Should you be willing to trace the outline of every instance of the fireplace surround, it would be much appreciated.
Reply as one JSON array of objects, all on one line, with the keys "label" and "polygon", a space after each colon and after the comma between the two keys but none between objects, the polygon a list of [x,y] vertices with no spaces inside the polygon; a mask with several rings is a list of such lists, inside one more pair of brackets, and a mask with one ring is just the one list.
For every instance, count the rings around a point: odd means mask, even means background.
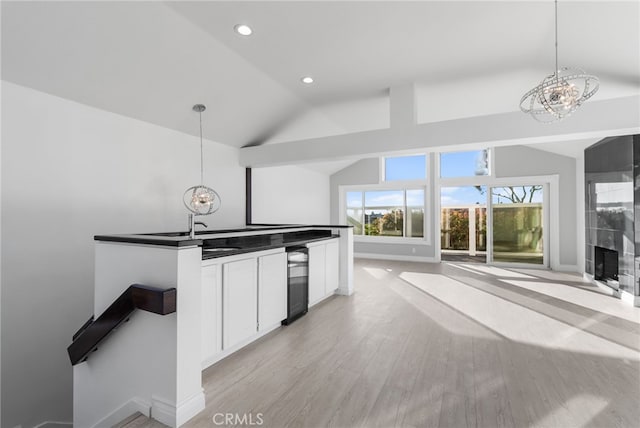
[{"label": "fireplace surround", "polygon": [[593,279],[601,282],[620,292],[622,296],[629,296],[638,303],[640,270],[640,135],[606,138],[585,150],[585,272]]}]

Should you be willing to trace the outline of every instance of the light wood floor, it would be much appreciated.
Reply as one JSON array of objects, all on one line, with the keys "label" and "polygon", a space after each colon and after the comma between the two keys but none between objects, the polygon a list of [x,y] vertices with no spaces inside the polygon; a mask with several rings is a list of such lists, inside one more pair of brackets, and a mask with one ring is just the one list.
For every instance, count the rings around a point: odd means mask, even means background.
[{"label": "light wood floor", "polygon": [[470,264],[436,264],[357,260],[355,268],[355,294],[350,297],[336,296],[310,310],[309,314],[287,327],[281,328],[203,372],[207,408],[184,427],[212,428],[215,413],[246,415],[256,422],[259,414],[264,427],[530,427],[639,427],[640,419],[640,309],[628,307],[572,275],[532,270],[509,270]]}]

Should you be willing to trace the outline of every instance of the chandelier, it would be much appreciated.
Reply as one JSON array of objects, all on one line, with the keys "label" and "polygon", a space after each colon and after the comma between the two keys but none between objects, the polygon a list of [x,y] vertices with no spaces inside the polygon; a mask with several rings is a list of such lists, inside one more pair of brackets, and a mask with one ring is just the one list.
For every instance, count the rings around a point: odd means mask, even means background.
[{"label": "chandelier", "polygon": [[561,120],[570,115],[587,100],[595,94],[599,87],[599,79],[595,76],[587,74],[581,69],[577,68],[558,67],[558,27],[557,0],[555,2],[555,72],[547,77],[538,85],[523,96],[520,102],[520,110],[531,115],[538,121],[548,123]]},{"label": "chandelier", "polygon": [[199,113],[200,117],[200,164],[201,180],[199,185],[188,188],[183,195],[183,202],[188,210],[195,215],[205,215],[213,213],[219,209],[221,205],[221,200],[216,191],[204,185],[203,174],[203,150],[202,127],[202,113],[207,107],[201,104],[197,104],[193,106],[193,110]]}]

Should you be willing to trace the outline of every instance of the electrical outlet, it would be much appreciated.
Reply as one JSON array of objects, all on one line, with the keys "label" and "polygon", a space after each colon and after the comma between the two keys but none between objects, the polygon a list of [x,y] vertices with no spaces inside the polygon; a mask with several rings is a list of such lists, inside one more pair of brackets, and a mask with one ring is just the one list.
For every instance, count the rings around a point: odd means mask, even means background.
[{"label": "electrical outlet", "polygon": [[416,248],[414,247],[412,247],[412,253],[415,254],[416,252]]}]

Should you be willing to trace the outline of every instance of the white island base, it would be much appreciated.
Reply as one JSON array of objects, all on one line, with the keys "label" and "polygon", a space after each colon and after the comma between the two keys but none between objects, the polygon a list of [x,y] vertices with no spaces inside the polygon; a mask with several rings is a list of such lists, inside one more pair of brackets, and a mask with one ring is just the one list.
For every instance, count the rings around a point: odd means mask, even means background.
[{"label": "white island base", "polygon": [[[201,246],[172,246],[125,242],[98,241],[95,246],[95,281],[94,314],[99,315],[131,284],[141,284],[162,289],[176,288],[176,312],[165,316],[137,310],[90,355],[87,361],[74,366],[74,425],[81,427],[110,427],[138,411],[171,427],[179,427],[204,409],[206,404],[201,382],[201,370],[207,367],[280,326],[280,321],[286,317],[287,261],[284,247],[203,260]],[[338,238],[310,243],[309,284],[309,307],[335,293],[349,296],[353,291],[353,237],[351,228],[337,228],[332,231]],[[214,233],[200,238],[213,239],[221,237]],[[273,230],[264,230],[253,234],[270,234]]]}]

